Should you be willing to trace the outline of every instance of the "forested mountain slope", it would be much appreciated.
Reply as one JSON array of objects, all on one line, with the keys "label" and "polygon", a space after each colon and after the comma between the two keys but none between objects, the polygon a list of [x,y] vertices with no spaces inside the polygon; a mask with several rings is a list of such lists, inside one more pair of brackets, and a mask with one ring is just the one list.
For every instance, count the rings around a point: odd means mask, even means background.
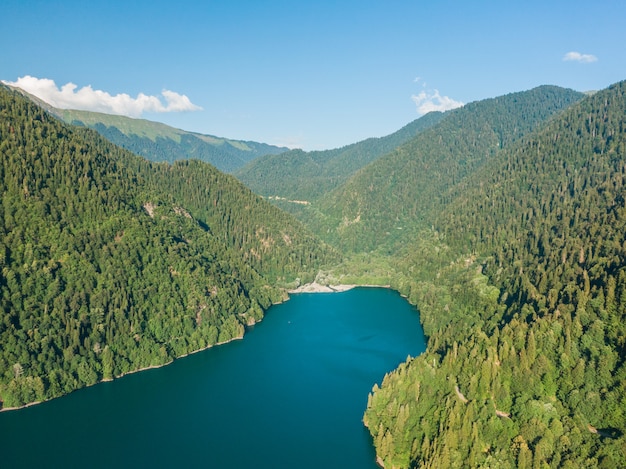
[{"label": "forested mountain slope", "polygon": [[[514,144],[486,164],[454,191],[449,204],[433,221],[435,230],[408,245],[403,262],[412,279],[404,284],[407,293],[419,305],[430,336],[428,351],[392,372],[370,398],[365,418],[385,467],[566,467],[626,468],[626,82],[621,82],[578,103],[536,132]],[[437,249],[425,254],[419,249],[428,243]],[[428,269],[433,283],[423,280]]]},{"label": "forested mountain slope", "polygon": [[553,86],[542,86],[531,90],[471,103],[447,113],[439,123],[420,133],[416,137],[389,154],[375,161],[358,172],[345,184],[326,196],[308,210],[310,223],[319,233],[343,248],[353,251],[368,251],[382,245],[393,246],[413,235],[416,227],[429,226],[433,215],[439,212],[450,199],[448,192],[457,184],[523,135],[535,129],[551,116],[581,99],[584,94]]},{"label": "forested mountain slope", "polygon": [[147,366],[163,364],[186,353],[242,335],[245,325],[261,318],[264,309],[284,295],[275,285],[314,275],[321,264],[337,261],[337,253],[317,240],[294,219],[258,197],[234,179],[199,161],[184,161],[173,165],[152,163],[106,141],[93,130],[65,125],[19,94],[0,85],[0,298],[2,318],[0,322],[0,399],[4,408],[50,398]]},{"label": "forested mountain slope", "polygon": [[240,141],[176,129],[161,123],[146,120],[86,111],[56,109],[46,106],[53,113],[69,124],[86,126],[94,129],[110,141],[152,161],[172,163],[179,160],[194,159],[210,163],[222,171],[232,172],[261,156],[285,152],[287,148],[249,141]]},{"label": "forested mountain slope", "polygon": [[[379,138],[372,138],[340,148],[331,150],[306,152],[298,149],[276,155],[269,155],[255,160],[234,173],[244,183],[255,192],[266,197],[271,196],[289,200],[310,202],[342,184],[354,173],[376,159],[388,153],[441,120],[444,114],[439,112],[433,112],[419,118],[390,135]],[[286,209],[290,205],[283,204]]]}]

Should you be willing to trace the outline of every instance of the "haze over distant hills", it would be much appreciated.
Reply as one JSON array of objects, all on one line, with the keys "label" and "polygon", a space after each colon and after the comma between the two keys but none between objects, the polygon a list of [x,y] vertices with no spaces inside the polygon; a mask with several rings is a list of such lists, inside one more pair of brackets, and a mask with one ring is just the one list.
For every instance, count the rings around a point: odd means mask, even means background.
[{"label": "haze over distant hills", "polygon": [[[372,138],[336,149],[321,151],[306,152],[301,150],[295,150],[275,155],[268,155],[253,161],[233,174],[258,194],[280,200],[284,199],[310,202],[317,199],[343,183],[357,171],[378,158],[388,153],[440,121],[445,114],[439,112],[432,112],[412,122],[390,135],[379,138]],[[280,204],[282,208],[293,209],[293,204]]]},{"label": "haze over distant hills", "polygon": [[[240,335],[245,324],[259,318],[270,303],[281,298],[281,288],[307,280],[391,286],[417,305],[428,341],[427,352],[402,364],[370,393],[364,420],[372,435],[379,463],[385,467],[626,468],[626,115],[626,81],[589,95],[550,85],[467,104],[462,108],[421,118],[394,135],[324,152],[293,151],[260,159],[237,174],[263,194],[308,200],[295,211],[305,226],[210,165],[197,161],[156,164],[130,154],[89,129],[63,124],[16,94],[0,89],[0,176],[3,209],[0,213],[0,298],[4,314],[0,329],[0,398],[15,405],[56,396],[142,366],[165,363],[180,354]],[[135,134],[148,141],[155,135],[147,129]]]},{"label": "haze over distant hills", "polygon": [[161,123],[145,120],[86,111],[68,110],[54,110],[53,112],[66,122],[75,125],[84,125],[94,129],[110,141],[152,161],[166,161],[170,163],[184,159],[196,159],[210,163],[220,170],[226,172],[232,172],[260,156],[285,152],[288,148],[250,141],[235,140],[191,132],[173,128]]},{"label": "haze over distant hills", "polygon": [[177,129],[161,123],[148,120],[97,112],[55,108],[42,100],[18,88],[14,88],[51,113],[69,124],[89,127],[94,129],[111,142],[151,161],[172,163],[179,160],[194,159],[210,163],[218,169],[225,172],[232,172],[261,156],[285,152],[290,149],[252,141],[236,140]]}]

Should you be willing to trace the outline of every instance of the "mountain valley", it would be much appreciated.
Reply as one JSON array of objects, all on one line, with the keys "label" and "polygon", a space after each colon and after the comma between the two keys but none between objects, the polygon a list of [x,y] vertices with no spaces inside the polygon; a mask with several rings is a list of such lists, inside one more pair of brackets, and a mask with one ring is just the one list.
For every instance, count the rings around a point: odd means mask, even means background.
[{"label": "mountain valley", "polygon": [[185,354],[239,337],[273,304],[287,298],[287,291],[308,282],[391,286],[419,308],[428,349],[387,374],[381,385],[373,385],[363,420],[372,436],[379,463],[387,468],[444,467],[626,467],[626,81],[589,95],[550,85],[471,103],[449,112],[426,114],[394,134],[323,152],[288,151],[262,144],[214,139],[225,152],[221,163],[203,157],[197,139],[214,145],[213,137],[184,133],[142,122],[143,130],[124,131],[125,119],[62,111],[64,123],[16,91],[0,85],[0,189],[3,198],[0,214],[0,298],[4,314],[0,326],[0,399],[5,409],[52,398],[143,368],[162,365]]}]

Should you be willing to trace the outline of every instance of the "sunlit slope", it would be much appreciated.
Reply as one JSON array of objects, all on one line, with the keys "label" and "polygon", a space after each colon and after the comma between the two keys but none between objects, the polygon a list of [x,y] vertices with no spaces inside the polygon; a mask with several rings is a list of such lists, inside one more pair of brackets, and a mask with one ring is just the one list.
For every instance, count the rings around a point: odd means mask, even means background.
[{"label": "sunlit slope", "polygon": [[380,246],[392,247],[411,236],[417,227],[429,226],[434,217],[450,200],[450,191],[458,184],[524,135],[539,127],[549,118],[582,98],[583,94],[570,90],[552,86],[542,86],[531,90],[471,103],[447,113],[441,121],[387,155],[378,159],[358,172],[343,185],[321,199],[311,212],[312,225],[322,234],[345,249],[353,251],[368,251]]},{"label": "sunlit slope", "polygon": [[[626,456],[626,246],[626,82],[621,82],[576,104],[539,130],[514,144],[467,179],[433,222],[440,252],[429,263],[432,284],[415,281],[406,291],[419,305],[431,325],[428,351],[390,374],[370,399],[365,418],[385,467],[626,467]],[[407,247],[404,264],[415,268],[414,280],[425,259],[417,251],[417,239]]]},{"label": "sunlit slope", "polygon": [[331,150],[306,152],[301,150],[295,150],[275,155],[269,155],[255,160],[236,172],[236,176],[256,193],[264,196],[303,202],[311,202],[345,182],[352,174],[376,159],[388,153],[441,120],[444,114],[434,111],[414,121],[389,136],[378,138],[372,138],[340,148]]},{"label": "sunlit slope", "polygon": [[92,130],[65,125],[17,93],[0,86],[0,268],[0,295],[2,318],[0,330],[0,401],[7,407],[58,396],[78,388],[144,367],[163,364],[183,354],[242,335],[245,324],[261,319],[264,309],[284,295],[276,286],[314,276],[321,264],[337,261],[337,254],[310,234],[299,222],[252,193],[234,178],[219,172],[213,166],[196,161],[154,164],[112,144]]},{"label": "sunlit slope", "polygon": [[160,162],[165,161],[172,163],[179,160],[196,159],[210,163],[222,171],[232,172],[260,156],[285,152],[287,148],[274,146],[262,143],[229,139],[176,129],[164,124],[143,119],[134,119],[129,117],[86,111],[51,109],[53,113],[68,123],[76,125],[83,125],[94,129],[110,141],[152,161]]}]

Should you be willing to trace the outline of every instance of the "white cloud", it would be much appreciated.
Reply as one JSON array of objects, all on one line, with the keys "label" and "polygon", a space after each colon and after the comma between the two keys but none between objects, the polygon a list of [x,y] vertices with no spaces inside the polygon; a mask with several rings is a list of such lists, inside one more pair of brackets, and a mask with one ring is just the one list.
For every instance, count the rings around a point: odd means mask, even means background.
[{"label": "white cloud", "polygon": [[163,90],[162,94],[165,104],[159,96],[151,96],[141,93],[135,98],[124,93],[113,95],[101,90],[95,90],[89,85],[79,89],[74,83],[68,83],[59,88],[53,80],[49,79],[27,76],[18,78],[15,82],[2,81],[7,85],[18,87],[57,108],[85,110],[136,117],[140,116],[145,112],[155,112],[159,113],[189,111],[195,111],[203,109],[191,103],[188,97],[169,90]]},{"label": "white cloud", "polygon": [[597,61],[599,59],[595,56],[590,54],[584,54],[574,51],[566,53],[563,57],[563,61],[573,61],[583,63],[589,63]]},{"label": "white cloud", "polygon": [[423,77],[417,76],[416,76],[413,81],[413,83],[420,83],[423,89],[427,87],[427,83],[421,78]]},{"label": "white cloud", "polygon": [[414,102],[417,108],[417,112],[421,115],[434,111],[445,111],[461,107],[465,104],[454,100],[447,96],[441,96],[438,90],[434,89],[433,91],[425,90],[416,95],[412,95],[411,98]]}]

